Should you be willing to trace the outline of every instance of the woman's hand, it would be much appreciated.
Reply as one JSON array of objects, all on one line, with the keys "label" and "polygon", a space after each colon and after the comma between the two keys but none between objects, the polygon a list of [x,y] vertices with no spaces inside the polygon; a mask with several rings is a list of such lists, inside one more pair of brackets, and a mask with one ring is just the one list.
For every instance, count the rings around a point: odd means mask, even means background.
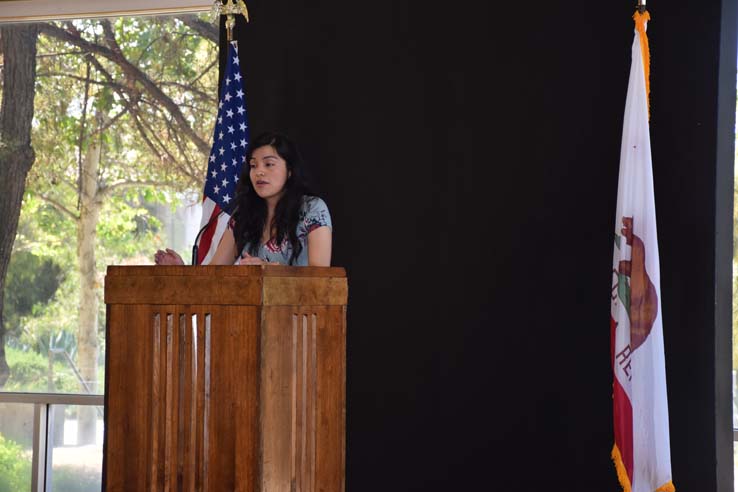
[{"label": "woman's hand", "polygon": [[252,256],[245,251],[240,259],[239,257],[238,265],[279,265],[279,262],[272,262],[266,261],[258,257]]},{"label": "woman's hand", "polygon": [[260,258],[250,255],[245,251],[239,259],[238,264],[241,265],[263,265],[267,263]]},{"label": "woman's hand", "polygon": [[157,265],[184,265],[184,262],[180,255],[175,251],[168,248],[165,250],[158,250],[154,256],[154,260]]}]

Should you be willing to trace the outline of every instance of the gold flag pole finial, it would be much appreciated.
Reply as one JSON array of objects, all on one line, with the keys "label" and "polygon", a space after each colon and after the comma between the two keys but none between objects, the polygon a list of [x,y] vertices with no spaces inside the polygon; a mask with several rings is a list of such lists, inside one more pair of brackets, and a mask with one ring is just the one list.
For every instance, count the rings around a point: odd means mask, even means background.
[{"label": "gold flag pole finial", "polygon": [[226,19],[227,39],[229,42],[233,40],[233,32],[236,22],[236,15],[240,14],[244,16],[246,22],[249,22],[248,10],[243,0],[226,0],[226,4],[219,0],[215,0],[211,13],[215,20],[220,18],[220,15],[226,15]]}]

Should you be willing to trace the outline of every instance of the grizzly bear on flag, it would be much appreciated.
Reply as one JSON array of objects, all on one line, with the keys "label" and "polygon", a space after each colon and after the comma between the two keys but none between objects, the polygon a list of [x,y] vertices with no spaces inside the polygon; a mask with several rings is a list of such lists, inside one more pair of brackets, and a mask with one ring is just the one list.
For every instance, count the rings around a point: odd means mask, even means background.
[{"label": "grizzly bear on flag", "polygon": [[635,350],[643,343],[650,333],[658,313],[658,296],[655,287],[646,270],[645,262],[646,254],[644,242],[633,231],[633,217],[622,217],[623,227],[621,231],[626,240],[626,244],[631,247],[631,259],[619,261],[619,274],[630,278],[630,297],[629,310],[631,341],[631,351]]}]

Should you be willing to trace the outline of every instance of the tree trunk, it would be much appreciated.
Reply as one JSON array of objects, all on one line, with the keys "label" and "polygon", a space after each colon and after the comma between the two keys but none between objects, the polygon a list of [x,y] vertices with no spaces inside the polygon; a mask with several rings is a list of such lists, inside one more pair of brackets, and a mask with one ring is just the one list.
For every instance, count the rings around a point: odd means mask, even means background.
[{"label": "tree trunk", "polygon": [[[98,343],[97,335],[98,319],[98,289],[96,259],[95,253],[96,231],[102,204],[99,192],[98,173],[101,151],[99,144],[90,142],[81,170],[80,211],[77,233],[77,252],[80,271],[80,293],[79,322],[77,346],[77,361],[84,383],[81,388],[83,393],[97,393]],[[80,406],[78,417],[78,444],[91,444],[95,442],[97,417],[95,407]]]},{"label": "tree trunk", "polygon": [[35,92],[36,62],[36,43],[38,32],[36,25],[14,26],[8,25],[0,29],[0,47],[4,55],[3,78],[3,96],[0,111],[0,362],[0,388],[4,385],[10,375],[5,353],[5,328],[2,318],[4,303],[4,289],[7,270],[17,229],[24,190],[26,177],[35,159],[35,154],[31,144],[31,126],[34,110],[33,104]]}]

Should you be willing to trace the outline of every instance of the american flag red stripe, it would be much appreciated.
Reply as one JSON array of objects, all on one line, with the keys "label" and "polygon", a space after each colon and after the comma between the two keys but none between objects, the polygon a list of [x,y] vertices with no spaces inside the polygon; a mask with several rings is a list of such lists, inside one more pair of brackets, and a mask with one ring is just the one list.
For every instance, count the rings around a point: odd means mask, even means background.
[{"label": "american flag red stripe", "polygon": [[[202,233],[200,237],[197,255],[197,264],[202,264],[211,251],[211,247],[213,242],[213,238],[215,234],[217,226],[217,221],[215,219],[221,211],[220,207],[212,202],[209,198],[205,197],[203,201],[203,220],[207,220],[205,225],[208,225]],[[205,202],[209,202],[213,203],[211,214],[206,215],[205,209],[209,207]]]}]

